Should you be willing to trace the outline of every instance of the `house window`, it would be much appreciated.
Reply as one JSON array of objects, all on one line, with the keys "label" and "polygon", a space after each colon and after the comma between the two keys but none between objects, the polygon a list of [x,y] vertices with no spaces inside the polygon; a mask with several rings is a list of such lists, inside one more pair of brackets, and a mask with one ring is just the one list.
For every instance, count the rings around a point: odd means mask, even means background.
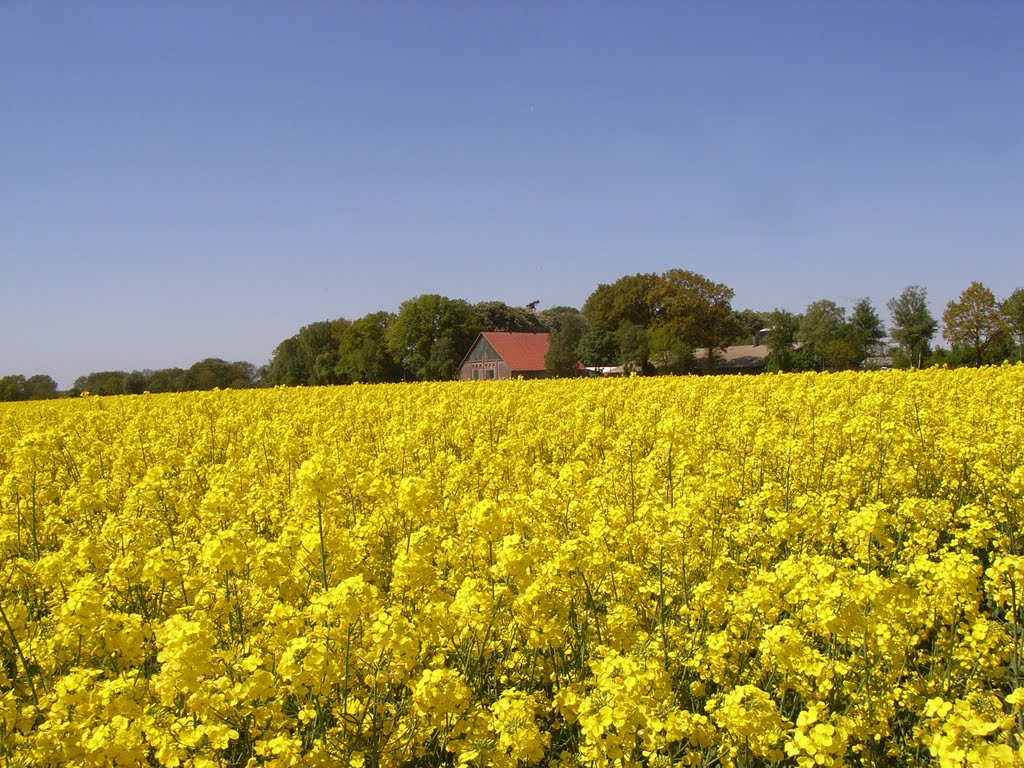
[{"label": "house window", "polygon": [[493,367],[488,367],[485,371],[485,379],[495,379],[495,371]]},{"label": "house window", "polygon": [[478,368],[474,368],[472,372],[472,376],[473,380],[479,380],[479,373],[480,373]]}]

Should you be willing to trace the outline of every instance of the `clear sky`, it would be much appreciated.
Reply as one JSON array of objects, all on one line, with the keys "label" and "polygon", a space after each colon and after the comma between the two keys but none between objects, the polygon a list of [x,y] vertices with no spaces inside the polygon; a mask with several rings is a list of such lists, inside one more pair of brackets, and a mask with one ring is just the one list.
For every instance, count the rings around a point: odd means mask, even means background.
[{"label": "clear sky", "polygon": [[1004,298],[1024,279],[1024,2],[732,1],[624,2],[64,2],[0,0],[0,375],[48,373],[64,388],[89,371],[187,366],[207,356],[264,364],[279,342],[310,321],[396,309],[401,301],[428,292],[464,299],[580,306],[597,285],[627,274],[685,267],[734,288],[736,308],[800,310],[819,297],[847,305],[868,295],[886,320],[885,302],[912,282],[926,286],[935,316],[974,279]]}]

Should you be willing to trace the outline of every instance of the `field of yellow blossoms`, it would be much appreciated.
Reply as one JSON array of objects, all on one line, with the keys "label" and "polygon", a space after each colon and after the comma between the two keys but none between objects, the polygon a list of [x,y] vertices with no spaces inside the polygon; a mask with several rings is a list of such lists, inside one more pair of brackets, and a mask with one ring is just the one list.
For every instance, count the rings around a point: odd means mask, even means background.
[{"label": "field of yellow blossoms", "polygon": [[486,766],[1021,765],[1024,720],[1024,365],[977,370],[393,385],[230,391],[0,405],[0,762],[4,766]]}]

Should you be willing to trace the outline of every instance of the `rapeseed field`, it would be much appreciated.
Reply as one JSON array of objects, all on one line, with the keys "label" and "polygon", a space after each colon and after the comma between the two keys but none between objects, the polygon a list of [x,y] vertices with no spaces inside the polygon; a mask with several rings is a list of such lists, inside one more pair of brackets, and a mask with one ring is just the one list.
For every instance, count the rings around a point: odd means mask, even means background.
[{"label": "rapeseed field", "polygon": [[976,370],[388,385],[214,392],[5,404],[0,409],[0,754],[6,766],[489,766],[1020,765],[1024,721],[1024,365]]}]

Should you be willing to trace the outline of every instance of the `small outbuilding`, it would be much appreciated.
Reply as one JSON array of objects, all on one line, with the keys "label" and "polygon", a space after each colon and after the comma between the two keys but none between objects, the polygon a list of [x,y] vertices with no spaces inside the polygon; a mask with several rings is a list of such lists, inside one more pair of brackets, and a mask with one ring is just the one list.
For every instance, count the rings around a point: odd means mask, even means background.
[{"label": "small outbuilding", "polygon": [[[727,347],[723,350],[716,350],[713,369],[709,372],[719,374],[758,374],[764,372],[767,358],[770,350],[764,343],[755,345],[740,345]],[[694,352],[694,361],[707,373],[707,349],[699,349]]]},{"label": "small outbuilding", "polygon": [[458,380],[474,380],[524,378],[545,378],[549,376],[545,366],[545,356],[548,350],[549,334],[545,333],[500,332],[488,331],[479,334],[459,366]]}]

